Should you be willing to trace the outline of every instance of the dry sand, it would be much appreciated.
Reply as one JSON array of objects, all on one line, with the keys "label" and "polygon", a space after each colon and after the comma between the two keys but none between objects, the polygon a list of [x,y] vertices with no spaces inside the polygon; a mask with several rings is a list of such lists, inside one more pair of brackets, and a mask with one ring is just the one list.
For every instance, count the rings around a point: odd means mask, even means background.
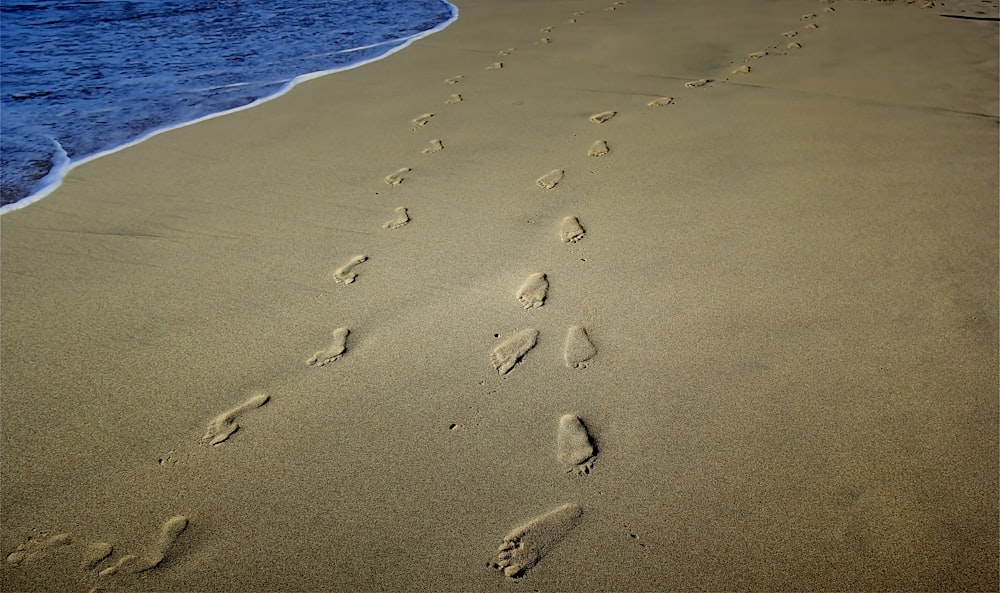
[{"label": "dry sand", "polygon": [[53,196],[2,217],[2,579],[4,591],[207,591],[998,590],[998,49],[996,0],[941,4],[838,2],[465,0],[457,23],[380,62],[305,83],[272,103],[163,134],[75,169]]}]

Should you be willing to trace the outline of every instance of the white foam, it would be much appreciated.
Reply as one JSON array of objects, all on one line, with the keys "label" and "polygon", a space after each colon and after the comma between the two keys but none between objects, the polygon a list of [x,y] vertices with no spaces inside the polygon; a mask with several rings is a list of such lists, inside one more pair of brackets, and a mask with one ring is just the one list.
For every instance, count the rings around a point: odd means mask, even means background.
[{"label": "white foam", "polygon": [[300,75],[294,78],[272,95],[259,98],[244,106],[210,114],[182,123],[153,130],[137,138],[119,146],[87,156],[77,161],[71,161],[57,140],[51,139],[57,145],[56,161],[47,175],[40,180],[41,188],[32,194],[14,203],[0,206],[0,215],[28,206],[48,196],[58,188],[67,174],[77,167],[102,157],[136,145],[150,138],[172,130],[251,108],[284,95],[300,83],[338,72],[354,69],[385,58],[407,47],[414,42],[444,29],[458,19],[459,8],[446,0],[442,0],[449,8],[451,15],[449,19],[431,29],[413,35],[341,51],[337,53],[348,53],[395,43],[402,44],[376,57],[341,67]]}]

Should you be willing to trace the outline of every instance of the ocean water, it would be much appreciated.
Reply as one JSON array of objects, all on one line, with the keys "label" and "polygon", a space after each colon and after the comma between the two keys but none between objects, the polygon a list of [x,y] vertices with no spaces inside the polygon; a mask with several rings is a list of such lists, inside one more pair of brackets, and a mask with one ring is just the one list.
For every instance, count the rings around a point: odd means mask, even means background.
[{"label": "ocean water", "polygon": [[443,0],[0,0],[0,212],[24,205],[50,193],[69,169],[81,162],[138,141],[154,133],[277,96],[305,78],[357,66],[390,54],[416,39],[443,28],[457,17],[457,8]]}]

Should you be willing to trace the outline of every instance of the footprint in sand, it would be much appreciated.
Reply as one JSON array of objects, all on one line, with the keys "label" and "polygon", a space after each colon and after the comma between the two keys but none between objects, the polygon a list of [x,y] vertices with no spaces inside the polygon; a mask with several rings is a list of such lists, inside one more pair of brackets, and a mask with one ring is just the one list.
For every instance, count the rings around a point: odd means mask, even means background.
[{"label": "footprint in sand", "polygon": [[793,31],[787,31],[781,34],[786,38],[790,38],[794,37],[798,35],[797,31],[791,30]]},{"label": "footprint in sand", "polygon": [[751,67],[748,65],[743,65],[731,71],[731,74],[746,74],[751,72]]},{"label": "footprint in sand", "polygon": [[545,37],[541,39],[540,38],[539,43],[543,44],[547,44],[551,43],[551,39],[547,37]]},{"label": "footprint in sand", "polygon": [[560,417],[557,434],[557,456],[566,473],[574,472],[578,475],[588,475],[592,468],[597,453],[591,436],[585,425],[579,417],[573,414],[567,414]]},{"label": "footprint in sand", "polygon": [[810,14],[805,14],[801,16],[801,19],[806,20],[808,20],[815,19],[817,15],[813,13],[808,13]]},{"label": "footprint in sand", "polygon": [[412,171],[412,168],[404,167],[391,174],[384,178],[386,183],[390,185],[400,185],[404,180],[404,174],[408,172]]},{"label": "footprint in sand", "polygon": [[423,127],[434,117],[434,113],[425,113],[418,116],[411,120],[411,124],[417,127]]},{"label": "footprint in sand", "polygon": [[546,274],[542,273],[534,273],[528,277],[516,293],[516,297],[525,309],[537,308],[543,306],[549,285]]},{"label": "footprint in sand", "polygon": [[559,235],[562,242],[575,243],[582,239],[585,234],[585,230],[581,225],[577,217],[573,216],[565,216],[562,221],[560,227]]},{"label": "footprint in sand", "polygon": [[350,332],[347,328],[336,328],[332,333],[333,337],[333,342],[325,349],[315,353],[311,358],[306,361],[307,365],[322,367],[341,358],[346,351],[346,340]]},{"label": "footprint in sand", "polygon": [[490,567],[500,571],[509,578],[519,578],[538,563],[578,525],[583,514],[583,509],[577,503],[568,503],[533,519],[509,532],[504,538],[498,549],[496,560],[487,564]]},{"label": "footprint in sand", "polygon": [[99,575],[104,577],[113,575],[125,568],[128,573],[139,573],[154,569],[161,565],[166,558],[167,553],[174,544],[179,536],[189,525],[189,519],[181,514],[168,519],[162,524],[156,540],[150,548],[141,556],[131,554],[123,557],[114,565],[101,571]]},{"label": "footprint in sand", "polygon": [[818,29],[820,27],[815,23],[810,23],[806,25],[806,28],[812,30]]},{"label": "footprint in sand", "polygon": [[396,217],[386,222],[382,225],[384,229],[395,230],[401,228],[410,222],[410,219],[408,215],[408,211],[406,207],[395,207]]},{"label": "footprint in sand", "polygon": [[16,567],[26,562],[30,562],[46,556],[56,548],[74,543],[70,533],[55,534],[57,535],[46,536],[39,539],[31,537],[24,543],[19,545],[14,552],[7,555],[6,562],[11,565]]},{"label": "footprint in sand", "polygon": [[748,58],[753,59],[759,59],[764,57],[768,55],[768,53],[765,49],[765,51],[758,51],[748,54]]},{"label": "footprint in sand", "polygon": [[500,57],[501,56],[506,56],[510,55],[517,50],[515,49],[517,48],[509,48],[499,52]]},{"label": "footprint in sand", "polygon": [[555,187],[563,178],[564,174],[563,170],[554,169],[536,180],[536,184],[543,189],[549,190]]},{"label": "footprint in sand", "polygon": [[80,565],[83,570],[88,571],[95,569],[98,565],[111,556],[114,551],[113,547],[110,543],[104,542],[96,542],[88,545],[85,549],[82,556],[82,560]]},{"label": "footprint in sand", "polygon": [[462,95],[456,93],[450,95],[448,99],[444,100],[446,104],[455,104],[459,103],[463,101]]},{"label": "footprint in sand", "polygon": [[614,111],[605,111],[589,116],[589,122],[597,124],[601,124],[606,122],[615,116],[618,113]]},{"label": "footprint in sand", "polygon": [[570,24],[575,24],[577,23],[577,19],[576,18],[572,18],[568,20],[569,25]]},{"label": "footprint in sand", "polygon": [[691,81],[684,84],[685,88],[697,88],[702,87],[707,85],[711,81],[708,79],[699,79],[697,80]]},{"label": "footprint in sand", "polygon": [[259,392],[237,406],[218,415],[211,421],[201,439],[202,443],[212,446],[219,445],[225,441],[240,428],[236,421],[242,415],[266,404],[270,399],[268,395]]},{"label": "footprint in sand", "polygon": [[789,49],[798,49],[802,48],[802,47],[801,43],[797,42],[792,42],[785,46]]},{"label": "footprint in sand", "polygon": [[333,278],[337,283],[350,284],[356,280],[358,274],[352,270],[356,267],[356,266],[368,260],[368,256],[364,255],[359,255],[352,258],[345,264],[333,272]]},{"label": "footprint in sand", "polygon": [[495,347],[491,354],[491,358],[494,368],[502,375],[507,374],[527,352],[531,350],[537,342],[538,331],[531,328],[520,331],[505,340]]},{"label": "footprint in sand", "polygon": [[458,83],[459,82],[464,78],[464,75],[456,75],[458,76],[451,77],[447,79],[444,80],[445,84],[453,85]]},{"label": "footprint in sand", "polygon": [[551,26],[547,26],[540,29],[541,32],[546,33],[550,33],[555,28]]},{"label": "footprint in sand", "polygon": [[591,146],[588,150],[588,156],[593,157],[600,157],[606,155],[610,152],[610,148],[605,140],[596,140]]},{"label": "footprint in sand", "polygon": [[592,343],[586,330],[582,325],[573,325],[568,329],[564,350],[564,359],[568,367],[579,369],[584,369],[588,367],[588,363],[597,353],[596,347]]},{"label": "footprint in sand", "polygon": [[487,69],[485,70],[499,70],[503,69],[504,66],[502,62],[496,62],[485,68]]},{"label": "footprint in sand", "polygon": [[424,154],[430,154],[439,152],[444,149],[443,142],[439,139],[432,139],[425,146],[421,151]]},{"label": "footprint in sand", "polygon": [[674,99],[671,97],[663,97],[652,100],[646,104],[651,107],[661,107],[674,104]]}]

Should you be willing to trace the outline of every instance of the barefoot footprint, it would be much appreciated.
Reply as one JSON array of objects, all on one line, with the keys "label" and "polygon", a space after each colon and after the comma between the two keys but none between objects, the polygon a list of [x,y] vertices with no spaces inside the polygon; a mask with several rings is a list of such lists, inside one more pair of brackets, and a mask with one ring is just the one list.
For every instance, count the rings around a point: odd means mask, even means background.
[{"label": "barefoot footprint", "polygon": [[558,169],[554,169],[536,180],[536,184],[540,187],[547,190],[554,188],[562,179],[564,175],[564,171]]},{"label": "barefoot footprint", "polygon": [[450,95],[448,99],[444,100],[446,104],[455,104],[459,103],[463,101],[461,94],[455,93]]},{"label": "barefoot footprint", "polygon": [[571,530],[578,525],[583,514],[582,508],[577,503],[568,503],[535,518],[509,532],[504,538],[498,549],[496,560],[487,565],[500,571],[509,578],[519,578],[539,562],[568,535]]},{"label": "barefoot footprint", "polygon": [[205,433],[201,439],[202,443],[214,446],[221,444],[225,441],[241,427],[235,421],[241,416],[247,412],[262,406],[269,401],[269,395],[258,393],[237,406],[215,417],[209,424]]},{"label": "barefoot footprint", "polygon": [[142,556],[130,554],[121,558],[113,565],[101,571],[98,575],[105,577],[113,575],[127,567],[126,573],[139,573],[154,569],[161,565],[166,558],[167,553],[174,544],[179,536],[189,526],[189,519],[182,515],[177,515],[166,520],[161,526],[156,540],[153,544]]},{"label": "barefoot footprint", "polygon": [[346,351],[346,340],[350,332],[347,328],[336,328],[332,333],[333,337],[333,342],[325,349],[315,353],[311,358],[306,361],[307,365],[322,367],[341,358]]},{"label": "barefoot footprint", "polygon": [[431,119],[435,115],[432,113],[424,113],[411,120],[411,124],[417,127],[422,127],[426,125]]},{"label": "barefoot footprint", "polygon": [[562,242],[577,243],[585,234],[585,230],[581,225],[577,217],[573,216],[566,216],[562,221],[560,229],[560,238]]},{"label": "barefoot footprint", "polygon": [[464,78],[464,75],[456,75],[458,76],[451,77],[447,79],[444,80],[445,84],[453,85],[458,83],[459,82]]},{"label": "barefoot footprint", "polygon": [[596,455],[595,448],[590,434],[582,420],[574,414],[566,414],[560,418],[557,433],[557,456],[566,473],[574,472],[578,475],[588,475],[593,466]]},{"label": "barefoot footprint", "polygon": [[652,100],[646,104],[651,107],[661,107],[673,104],[674,100],[672,97],[663,97]]},{"label": "barefoot footprint", "polygon": [[588,151],[588,156],[593,157],[600,157],[605,155],[610,152],[610,148],[605,140],[596,140],[591,146]]},{"label": "barefoot footprint", "polygon": [[601,124],[606,122],[615,116],[618,113],[614,111],[607,111],[599,113],[590,116],[589,121],[596,124]]},{"label": "barefoot footprint", "polygon": [[408,211],[406,207],[395,207],[396,217],[384,223],[383,228],[391,230],[395,230],[404,226],[410,222],[410,218],[408,215]]},{"label": "barefoot footprint", "polygon": [[495,347],[491,354],[491,358],[494,368],[502,375],[507,374],[527,352],[533,348],[537,342],[538,330],[529,328],[520,331],[505,340]]},{"label": "barefoot footprint", "polygon": [[364,262],[369,258],[365,255],[359,255],[352,258],[344,265],[337,269],[333,273],[333,278],[337,283],[350,284],[356,280],[358,274],[352,270],[356,267],[356,266]]},{"label": "barefoot footprint", "polygon": [[424,154],[430,154],[434,153],[439,152],[444,148],[442,141],[439,139],[431,139],[424,148],[420,151]]},{"label": "barefoot footprint", "polygon": [[700,79],[692,81],[683,84],[687,88],[696,88],[706,86],[710,81],[707,79]]},{"label": "barefoot footprint", "polygon": [[588,367],[588,362],[597,354],[597,350],[591,341],[585,328],[581,325],[573,325],[568,329],[564,350],[564,359],[568,367],[579,369],[584,369]]},{"label": "barefoot footprint", "polygon": [[546,274],[542,273],[535,273],[530,275],[518,290],[516,296],[518,300],[526,310],[543,306],[549,285]]},{"label": "barefoot footprint", "polygon": [[393,173],[386,176],[384,181],[388,184],[393,185],[400,185],[404,180],[404,174],[408,172],[412,171],[412,169],[407,167],[403,167]]}]

